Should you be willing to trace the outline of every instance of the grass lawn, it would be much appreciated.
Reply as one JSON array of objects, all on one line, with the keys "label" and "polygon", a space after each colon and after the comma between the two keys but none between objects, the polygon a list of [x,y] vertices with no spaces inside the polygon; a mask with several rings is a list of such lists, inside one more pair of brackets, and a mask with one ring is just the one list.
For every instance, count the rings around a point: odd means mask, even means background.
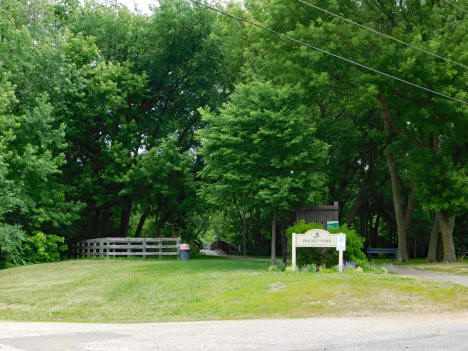
[{"label": "grass lawn", "polygon": [[442,282],[416,280],[390,275],[350,272],[342,273],[312,273],[268,272],[268,263],[209,258],[181,262],[173,260],[129,260],[123,259],[105,260],[73,260],[56,263],[23,266],[0,270],[0,319],[37,321],[140,322],[202,320],[252,318],[281,318],[323,316],[362,316],[393,312],[432,313],[468,311],[468,288]]}]

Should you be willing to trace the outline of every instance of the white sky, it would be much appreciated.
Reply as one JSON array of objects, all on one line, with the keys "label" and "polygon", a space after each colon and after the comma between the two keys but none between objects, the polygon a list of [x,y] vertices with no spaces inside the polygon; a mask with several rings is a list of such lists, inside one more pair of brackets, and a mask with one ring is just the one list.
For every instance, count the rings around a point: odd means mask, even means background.
[{"label": "white sky", "polygon": [[150,14],[149,6],[151,5],[153,6],[157,4],[157,0],[116,0],[127,7],[131,10],[132,10],[136,7],[142,12],[146,14]]},{"label": "white sky", "polygon": [[[135,10],[135,5],[141,12],[146,14],[150,14],[151,12],[149,8],[150,5],[153,6],[157,5],[158,1],[159,0],[115,0],[117,1],[124,5],[131,10]],[[220,2],[229,2],[226,0],[220,0]],[[219,1],[212,0],[211,2],[214,3]]]}]

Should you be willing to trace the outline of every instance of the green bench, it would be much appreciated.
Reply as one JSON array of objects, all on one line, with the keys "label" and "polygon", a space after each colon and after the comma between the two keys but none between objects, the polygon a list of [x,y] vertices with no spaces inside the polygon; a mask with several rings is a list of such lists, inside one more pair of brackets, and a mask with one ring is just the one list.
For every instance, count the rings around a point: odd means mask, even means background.
[{"label": "green bench", "polygon": [[371,256],[374,254],[380,255],[378,254],[391,254],[396,258],[398,250],[397,248],[368,248],[367,251],[367,255],[369,259],[373,257]]}]

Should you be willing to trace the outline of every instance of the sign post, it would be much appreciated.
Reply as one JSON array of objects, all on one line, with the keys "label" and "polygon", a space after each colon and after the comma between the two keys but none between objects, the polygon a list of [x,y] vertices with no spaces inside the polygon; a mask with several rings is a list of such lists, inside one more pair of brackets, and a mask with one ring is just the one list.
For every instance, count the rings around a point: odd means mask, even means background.
[{"label": "sign post", "polygon": [[338,252],[339,250],[339,272],[343,272],[343,253],[346,249],[346,235],[341,233],[339,234],[332,234],[325,230],[321,229],[312,229],[303,234],[292,233],[292,266],[295,271],[296,269],[296,247],[335,247]]},{"label": "sign post", "polygon": [[343,251],[347,250],[346,249],[346,235],[341,233],[339,234],[337,234],[337,241],[336,250],[339,251],[339,272],[341,273],[343,270]]}]

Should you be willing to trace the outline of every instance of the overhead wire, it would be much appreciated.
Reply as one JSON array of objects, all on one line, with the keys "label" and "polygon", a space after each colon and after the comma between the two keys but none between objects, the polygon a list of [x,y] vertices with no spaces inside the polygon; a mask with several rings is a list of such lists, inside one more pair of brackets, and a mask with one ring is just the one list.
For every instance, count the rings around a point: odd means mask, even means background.
[{"label": "overhead wire", "polygon": [[339,15],[315,5],[303,0],[297,0],[298,2],[315,9],[323,12],[359,27],[366,30],[374,33],[412,48],[446,61],[464,68],[468,70],[468,66],[463,64],[447,58],[431,52],[427,50],[393,37],[391,36],[361,24]]},{"label": "overhead wire", "polygon": [[455,98],[431,89],[425,87],[395,76],[357,62],[312,45],[271,29],[260,24],[235,15],[229,13],[196,0],[190,0],[191,2],[216,12],[243,22],[257,27],[286,39],[315,50],[327,55],[329,55],[346,62],[384,76],[431,93],[468,106],[468,102]]}]

